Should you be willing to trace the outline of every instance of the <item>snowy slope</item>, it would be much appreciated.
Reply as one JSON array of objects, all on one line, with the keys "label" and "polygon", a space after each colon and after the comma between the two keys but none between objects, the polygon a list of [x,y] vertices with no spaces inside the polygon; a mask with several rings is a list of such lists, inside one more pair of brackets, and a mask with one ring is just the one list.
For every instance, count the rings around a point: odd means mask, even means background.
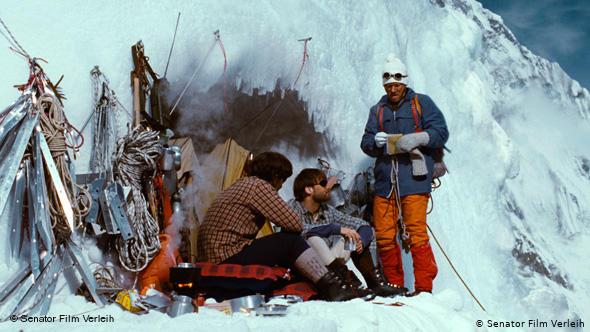
[{"label": "snowy slope", "polygon": [[[590,133],[590,92],[568,77],[558,66],[534,55],[517,41],[499,18],[474,1],[349,1],[262,1],[247,4],[230,1],[175,2],[50,2],[33,1],[5,6],[0,15],[29,53],[50,61],[43,67],[54,81],[64,74],[65,109],[72,123],[81,125],[90,112],[92,96],[89,70],[98,63],[127,108],[131,108],[129,73],[132,66],[129,47],[141,38],[155,70],[163,73],[177,12],[182,11],[181,24],[168,77],[174,87],[180,88],[203,58],[213,41],[212,32],[220,28],[229,63],[227,78],[245,92],[274,90],[278,80],[281,88],[296,88],[306,103],[316,131],[325,134],[334,153],[333,165],[352,174],[372,163],[358,148],[369,107],[382,95],[379,72],[386,55],[394,51],[406,62],[414,90],[430,95],[444,112],[452,135],[447,145],[454,151],[445,158],[451,172],[443,181],[443,187],[434,193],[435,207],[430,217],[431,228],[467,282],[492,316],[505,319],[564,318],[590,318],[590,269],[582,263],[590,246],[590,153],[585,144]],[[435,283],[435,299],[444,289],[460,295],[459,314],[441,309],[428,298],[417,298],[419,312],[407,311],[402,329],[432,330],[422,322],[428,318],[461,322],[468,316],[472,327],[476,317],[485,317],[464,290],[440,252],[435,248],[440,273]],[[303,304],[295,311],[302,316],[298,329],[316,330],[355,329],[322,321],[342,319],[366,304]],[[0,99],[7,106],[18,96],[12,85],[26,80],[28,70],[23,60],[6,49],[0,53],[3,72]],[[214,48],[190,93],[205,92],[219,82],[224,62],[220,51]],[[213,325],[235,330],[263,327],[278,329],[262,321],[230,321],[207,315]],[[276,148],[289,153],[297,167],[314,165],[312,161],[299,156],[300,147],[277,141]],[[370,321],[375,330],[390,330],[389,311],[367,308],[373,312]],[[303,44],[296,39],[313,36],[309,46],[309,60],[296,87],[291,86],[300,68]],[[15,264],[0,265],[0,280],[6,279]],[[77,167],[85,170],[89,153],[83,150]],[[193,109],[194,120],[211,116]],[[60,310],[82,307],[65,303]],[[448,331],[454,327],[432,323]],[[5,225],[0,225],[0,234],[6,234]],[[0,254],[6,251],[3,240]],[[217,101],[219,113],[224,107]]]}]

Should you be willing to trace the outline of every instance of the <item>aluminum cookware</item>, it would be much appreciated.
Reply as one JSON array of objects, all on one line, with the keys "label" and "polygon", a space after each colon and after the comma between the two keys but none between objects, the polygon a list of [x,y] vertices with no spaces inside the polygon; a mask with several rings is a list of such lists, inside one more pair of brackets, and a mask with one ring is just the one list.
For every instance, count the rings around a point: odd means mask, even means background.
[{"label": "aluminum cookware", "polygon": [[246,312],[248,313],[253,310],[259,307],[265,303],[263,295],[258,294],[254,295],[250,295],[229,300],[230,301],[231,309],[233,313],[240,312]]}]

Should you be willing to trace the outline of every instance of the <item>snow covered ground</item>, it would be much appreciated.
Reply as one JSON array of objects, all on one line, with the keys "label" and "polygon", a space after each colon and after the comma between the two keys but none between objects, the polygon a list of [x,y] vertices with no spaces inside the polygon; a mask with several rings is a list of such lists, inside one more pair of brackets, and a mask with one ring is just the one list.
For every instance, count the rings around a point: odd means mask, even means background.
[{"label": "snow covered ground", "polygon": [[109,331],[113,329],[132,331],[158,331],[172,329],[179,332],[184,331],[391,331],[437,331],[441,330],[454,331],[458,330],[465,331],[475,330],[475,318],[461,312],[463,305],[461,296],[451,291],[445,291],[436,295],[425,294],[415,298],[403,300],[404,306],[387,306],[368,303],[358,299],[344,303],[330,303],[314,301],[294,305],[290,308],[286,317],[263,317],[239,313],[230,316],[212,309],[204,308],[197,315],[189,314],[172,319],[165,314],[153,311],[146,315],[139,316],[123,311],[117,306],[110,306],[104,309],[87,313],[90,317],[100,315],[108,322],[100,323],[84,323],[84,315],[78,316],[80,321],[73,323],[74,318],[61,317],[63,322],[59,323],[59,315],[78,313],[93,309],[92,305],[77,297],[66,297],[57,310],[52,309],[48,316],[56,317],[56,323],[46,323],[8,322],[4,324],[12,330],[22,329],[26,331],[46,331],[49,325],[51,328],[102,331]]},{"label": "snow covered ground", "polygon": [[[90,70],[98,64],[128,110],[132,107],[129,73],[132,67],[129,46],[142,39],[154,70],[163,73],[178,10],[183,13],[168,78],[174,86],[182,86],[214,41],[212,33],[219,28],[229,62],[227,77],[244,92],[273,90],[279,78],[281,88],[296,88],[307,105],[316,130],[326,135],[334,152],[333,166],[353,174],[372,163],[358,148],[369,107],[383,94],[380,82],[380,69],[388,53],[394,52],[406,62],[414,90],[430,95],[445,114],[451,134],[448,145],[454,151],[445,158],[451,172],[443,181],[443,187],[434,193],[435,207],[428,222],[446,251],[489,313],[484,315],[462,287],[438,248],[434,247],[439,267],[434,294],[399,300],[408,305],[390,308],[354,300],[348,303],[309,302],[292,306],[286,318],[228,317],[210,310],[172,320],[158,313],[136,317],[113,306],[91,313],[114,316],[115,323],[85,324],[0,323],[0,330],[44,331],[50,328],[108,331],[118,329],[154,331],[163,329],[248,331],[259,330],[355,331],[359,330],[448,331],[476,329],[476,320],[517,321],[563,319],[580,319],[590,324],[590,272],[584,255],[590,248],[590,152],[586,145],[590,132],[590,93],[565,74],[558,65],[537,57],[517,42],[498,17],[471,0],[346,1],[261,1],[249,3],[230,1],[165,1],[86,2],[70,1],[29,1],[5,5],[0,15],[29,54],[46,59],[45,72],[55,81],[64,73],[65,110],[71,122],[80,127],[92,109]],[[29,71],[24,61],[6,48],[2,38],[0,100],[6,107],[19,96],[12,85],[25,82]],[[213,49],[190,92],[204,92],[219,82],[224,60],[218,49]],[[74,314],[95,308],[80,297],[70,296],[68,286],[55,299],[50,315]],[[0,285],[18,266],[6,259],[6,236],[0,242]],[[275,148],[290,155],[297,169],[315,164],[299,156],[297,148],[278,141]],[[313,36],[309,46],[309,60],[296,87],[291,86],[300,68],[303,44],[296,39]],[[86,168],[89,156],[88,143],[76,163],[81,172]],[[0,235],[7,234],[6,225],[0,225]],[[195,111],[195,120],[206,116]]]}]

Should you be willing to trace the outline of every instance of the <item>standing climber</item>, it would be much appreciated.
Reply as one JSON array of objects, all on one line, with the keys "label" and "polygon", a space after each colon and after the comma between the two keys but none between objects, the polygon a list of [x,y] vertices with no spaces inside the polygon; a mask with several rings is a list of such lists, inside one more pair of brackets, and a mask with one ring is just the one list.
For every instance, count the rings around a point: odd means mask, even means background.
[{"label": "standing climber", "polygon": [[373,218],[379,253],[385,275],[389,282],[400,287],[404,285],[404,276],[400,246],[396,240],[396,236],[399,232],[403,243],[409,248],[413,259],[415,282],[414,295],[423,292],[432,292],[433,282],[438,270],[427,233],[426,218],[434,167],[433,153],[444,146],[449,136],[444,116],[432,100],[426,95],[416,93],[408,87],[408,75],[405,64],[391,53],[382,69],[382,83],[386,94],[371,108],[360,148],[371,157],[376,158],[374,170],[375,178],[375,197],[373,205]]}]

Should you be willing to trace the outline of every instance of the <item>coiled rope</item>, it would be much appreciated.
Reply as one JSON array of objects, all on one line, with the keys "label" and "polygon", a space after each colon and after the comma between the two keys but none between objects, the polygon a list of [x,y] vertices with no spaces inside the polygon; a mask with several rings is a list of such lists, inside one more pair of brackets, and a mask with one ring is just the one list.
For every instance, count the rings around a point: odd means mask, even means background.
[{"label": "coiled rope", "polygon": [[159,251],[160,247],[159,236],[159,227],[157,222],[148,211],[146,200],[142,192],[144,178],[155,176],[156,163],[161,153],[162,146],[159,141],[158,132],[152,131],[144,131],[142,127],[137,127],[128,135],[120,139],[117,143],[117,149],[113,167],[117,180],[124,186],[130,186],[132,195],[127,201],[127,214],[131,220],[132,226],[135,231],[135,237],[126,241],[121,237],[117,238],[116,246],[119,253],[119,260],[122,266],[129,271],[136,272],[143,270]]},{"label": "coiled rope", "polygon": [[[73,180],[69,169],[67,152],[67,146],[65,134],[70,126],[66,118],[61,104],[53,94],[49,93],[45,93],[37,99],[37,107],[40,114],[40,128],[47,142],[59,174],[66,190],[68,198],[71,203],[74,214],[78,222],[76,226],[79,227],[82,225],[82,218],[88,214],[91,205],[92,199],[89,193],[84,187],[80,186]],[[61,206],[55,186],[51,182],[47,182],[50,216],[53,229],[59,244],[70,238],[72,230],[70,230],[63,210],[59,208]]]}]

